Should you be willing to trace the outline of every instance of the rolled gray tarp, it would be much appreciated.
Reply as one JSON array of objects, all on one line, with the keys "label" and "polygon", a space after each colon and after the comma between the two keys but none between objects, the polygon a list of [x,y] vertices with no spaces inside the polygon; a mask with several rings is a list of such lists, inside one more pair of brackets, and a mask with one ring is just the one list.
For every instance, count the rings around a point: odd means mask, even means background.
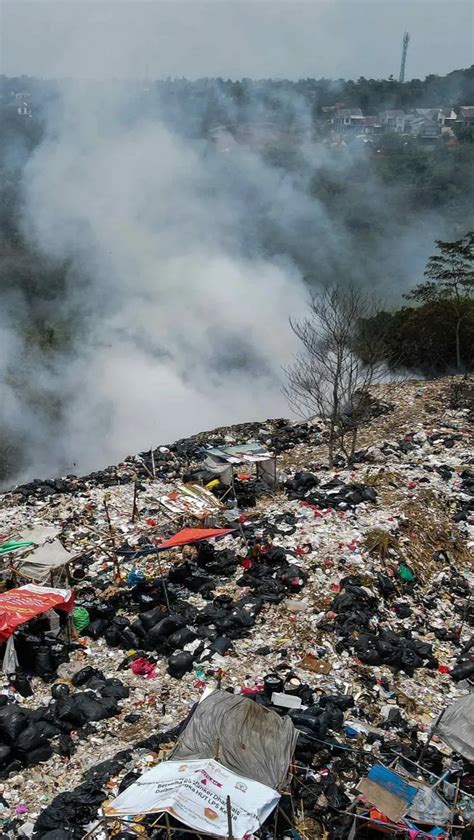
[{"label": "rolled gray tarp", "polygon": [[219,689],[199,703],[170,756],[171,760],[185,760],[213,758],[233,772],[276,789],[284,782],[299,734],[289,718],[281,718],[274,711],[266,709],[241,695],[233,695]]},{"label": "rolled gray tarp", "polygon": [[469,761],[474,762],[474,694],[469,694],[455,702],[444,711],[435,729],[436,734],[440,735],[446,744]]}]

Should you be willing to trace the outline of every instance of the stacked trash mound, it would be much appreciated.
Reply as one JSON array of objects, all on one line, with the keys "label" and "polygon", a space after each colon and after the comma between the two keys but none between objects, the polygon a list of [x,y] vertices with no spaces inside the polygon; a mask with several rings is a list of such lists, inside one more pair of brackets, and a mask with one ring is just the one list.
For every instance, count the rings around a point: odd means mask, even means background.
[{"label": "stacked trash mound", "polygon": [[129,696],[129,690],[118,678],[106,678],[102,672],[88,666],[75,674],[71,681],[72,687],[83,690],[71,692],[71,686],[65,683],[58,683],[52,686],[50,704],[35,709],[25,708],[16,703],[9,703],[6,697],[1,697],[0,718],[0,778],[5,778],[24,767],[29,767],[48,760],[55,752],[68,759],[75,749],[70,733],[85,727],[90,723],[112,717],[120,712],[119,701]]},{"label": "stacked trash mound", "polygon": [[340,479],[336,477],[327,482],[320,484],[318,479],[314,474],[303,471],[295,472],[294,477],[285,483],[285,489],[290,499],[302,500],[321,509],[333,508],[342,510],[350,507],[354,507],[365,502],[375,502],[377,497],[376,490],[371,486],[356,483],[346,484]]},{"label": "stacked trash mound", "polygon": [[[207,689],[222,688],[292,720],[299,731],[289,796],[282,796],[277,823],[263,826],[257,835],[263,840],[294,835],[342,840],[351,835],[352,818],[345,814],[358,794],[358,783],[375,763],[414,762],[449,781],[438,786],[442,796],[459,783],[459,802],[469,815],[474,773],[468,759],[429,735],[443,708],[472,693],[474,681],[474,624],[472,551],[474,539],[472,438],[467,407],[449,407],[443,381],[380,386],[372,415],[358,433],[358,451],[350,463],[342,452],[330,470],[325,459],[325,421],[270,421],[219,430],[128,458],[122,464],[85,476],[33,482],[5,496],[0,516],[0,533],[15,540],[31,526],[50,526],[83,574],[75,583],[74,637],[57,641],[32,623],[14,632],[19,664],[16,675],[4,672],[0,695],[0,751],[2,839],[79,840],[90,830],[104,803],[169,754],[168,745]],[[203,515],[164,506],[163,499],[181,493],[183,479],[206,482],[202,448],[246,443],[258,443],[277,453],[277,486],[268,492],[253,474],[235,478],[237,500],[212,487],[214,508]],[[162,543],[182,529],[234,529],[216,542],[203,541],[162,550]],[[142,836],[158,840],[162,835],[147,817],[140,823]],[[355,840],[377,833],[360,825]],[[11,587],[9,562],[5,562],[4,585]]]}]

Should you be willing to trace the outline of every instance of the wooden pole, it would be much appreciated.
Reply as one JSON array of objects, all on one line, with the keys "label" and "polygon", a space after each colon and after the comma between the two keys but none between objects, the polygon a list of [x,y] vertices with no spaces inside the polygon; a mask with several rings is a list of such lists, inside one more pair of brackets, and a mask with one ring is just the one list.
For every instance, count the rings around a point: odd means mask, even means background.
[{"label": "wooden pole", "polygon": [[150,451],[151,455],[151,459],[152,471],[153,478],[156,478],[156,472],[154,456],[154,451],[152,446]]},{"label": "wooden pole", "polygon": [[233,840],[232,814],[231,807],[231,801],[230,796],[227,796],[226,802],[227,806],[227,812],[228,832],[228,836],[229,840]]},{"label": "wooden pole", "polygon": [[104,507],[106,519],[108,526],[111,541],[113,550],[113,558],[115,570],[116,577],[119,577],[120,573],[120,567],[118,557],[116,551],[116,547],[115,536],[110,516],[107,500],[107,496],[105,494],[104,499]]},{"label": "wooden pole", "polygon": [[171,612],[169,599],[165,581],[162,568],[161,563],[159,559],[159,554],[158,552],[157,557],[158,567],[159,569],[163,587],[166,605],[169,613]]},{"label": "wooden pole", "polygon": [[137,483],[135,480],[134,485],[133,501],[132,510],[132,520],[131,518],[132,523],[134,523],[137,516],[138,516],[137,501]]},{"label": "wooden pole", "polygon": [[445,712],[447,707],[445,707],[441,712],[430,731],[426,742],[422,749],[422,750],[418,759],[419,766],[423,769],[421,763],[424,756],[427,750],[430,745],[437,728]]},{"label": "wooden pole", "polygon": [[461,626],[459,632],[459,639],[461,642],[461,637],[463,632],[467,617],[470,607],[472,595],[472,593],[470,593],[467,599],[467,600],[464,611]]}]

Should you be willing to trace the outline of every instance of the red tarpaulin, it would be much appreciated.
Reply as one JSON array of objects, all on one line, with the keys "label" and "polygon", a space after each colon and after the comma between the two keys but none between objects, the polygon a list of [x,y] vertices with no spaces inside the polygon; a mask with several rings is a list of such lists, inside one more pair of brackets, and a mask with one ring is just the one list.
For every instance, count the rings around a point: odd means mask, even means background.
[{"label": "red tarpaulin", "polygon": [[156,546],[158,551],[194,543],[204,540],[226,535],[233,532],[234,529],[212,529],[186,528],[180,531],[172,537]]},{"label": "red tarpaulin", "polygon": [[74,608],[74,593],[70,590],[57,589],[38,586],[33,584],[28,584],[23,587],[12,589],[0,595],[0,643],[5,642],[18,626],[47,611],[54,607],[69,612]]}]

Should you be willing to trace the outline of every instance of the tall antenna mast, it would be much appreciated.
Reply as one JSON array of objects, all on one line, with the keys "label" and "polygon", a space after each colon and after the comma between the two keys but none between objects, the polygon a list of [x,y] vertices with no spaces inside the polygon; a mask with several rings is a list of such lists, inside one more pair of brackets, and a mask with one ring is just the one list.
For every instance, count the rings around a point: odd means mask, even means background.
[{"label": "tall antenna mast", "polygon": [[405,78],[405,71],[407,52],[410,39],[410,34],[406,31],[403,36],[402,45],[401,63],[400,67],[399,82],[404,84]]}]

